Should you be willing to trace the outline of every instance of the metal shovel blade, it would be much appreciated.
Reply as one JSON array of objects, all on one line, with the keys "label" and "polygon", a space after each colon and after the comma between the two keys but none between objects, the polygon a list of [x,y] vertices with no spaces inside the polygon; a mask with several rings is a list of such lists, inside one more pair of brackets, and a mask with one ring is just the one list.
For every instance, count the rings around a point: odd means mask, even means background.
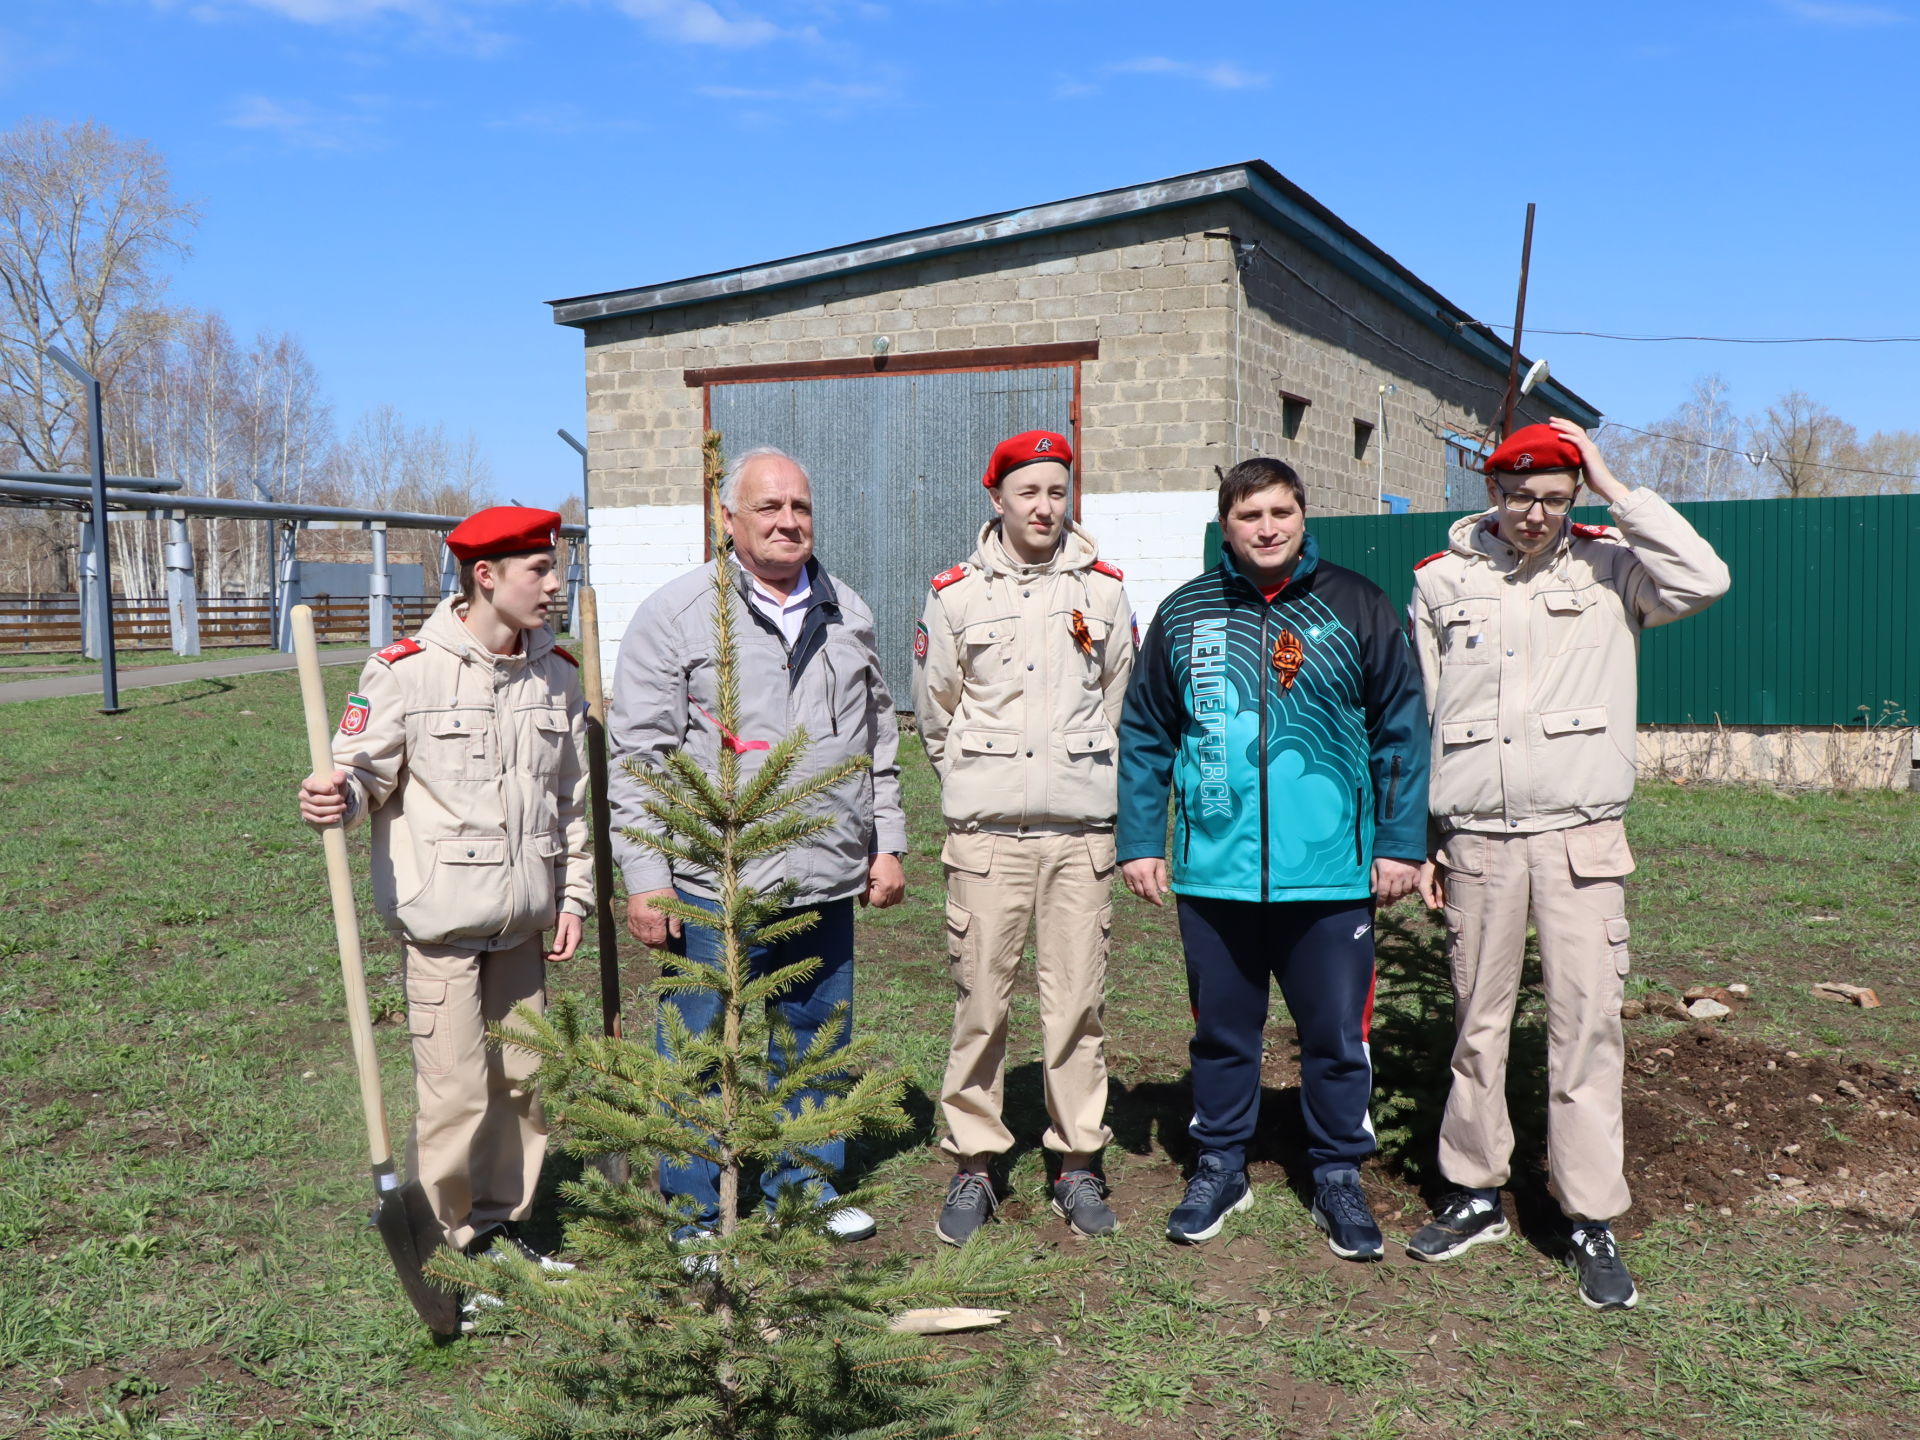
[{"label": "metal shovel blade", "polygon": [[441,1228],[420,1185],[414,1180],[400,1186],[390,1165],[374,1170],[378,1201],[375,1222],[402,1287],[421,1319],[435,1335],[450,1336],[460,1333],[460,1310],[458,1293],[443,1287],[424,1273],[424,1264],[441,1245]]}]

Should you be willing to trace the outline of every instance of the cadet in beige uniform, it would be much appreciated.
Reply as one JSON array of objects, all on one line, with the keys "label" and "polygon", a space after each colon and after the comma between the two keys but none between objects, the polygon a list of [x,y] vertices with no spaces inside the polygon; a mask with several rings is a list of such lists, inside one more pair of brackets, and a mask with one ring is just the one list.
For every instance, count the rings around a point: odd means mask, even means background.
[{"label": "cadet in beige uniform", "polygon": [[[554,565],[560,515],[521,507],[495,507],[470,517],[448,535],[447,545],[461,561],[463,594],[443,601],[416,635],[380,650],[367,662],[332,744],[337,769],[329,780],[302,783],[301,814],[312,824],[373,822],[372,879],[376,908],[385,927],[402,940],[418,1104],[407,1157],[453,1247],[471,1254],[522,1255],[553,1271],[573,1268],[535,1253],[516,1231],[532,1204],[546,1146],[545,1120],[527,1082],[536,1062],[525,1050],[488,1048],[485,1031],[520,1003],[544,1006],[544,961],[571,958],[592,903],[582,698],[576,664],[545,628],[547,609],[562,580]],[[551,950],[541,940],[547,928],[556,931]]]},{"label": "cadet in beige uniform", "polygon": [[[1430,803],[1437,845],[1422,882],[1429,905],[1445,907],[1457,1008],[1451,1089],[1438,1142],[1441,1172],[1460,1189],[1408,1243],[1415,1258],[1440,1261],[1507,1233],[1497,1190],[1508,1181],[1513,1138],[1505,1100],[1505,1071],[1530,916],[1538,932],[1548,1015],[1548,1169],[1562,1209],[1573,1223],[1572,1252],[1583,1300],[1597,1309],[1628,1308],[1638,1295],[1606,1223],[1630,1205],[1623,1173],[1621,997],[1629,962],[1623,879],[1634,867],[1622,820],[1635,780],[1637,650],[1640,631],[1700,612],[1729,589],[1728,568],[1684,519],[1649,489],[1629,490],[1613,477],[1585,431],[1559,419],[1516,431],[1487,460],[1490,511],[1454,523],[1449,548],[1418,566],[1411,617],[1433,726]],[[1574,525],[1564,520],[1583,479],[1612,511],[1619,528]]]},{"label": "cadet in beige uniform", "polygon": [[1053,1206],[1079,1234],[1108,1234],[1116,1224],[1092,1165],[1108,1139],[1102,1016],[1115,856],[1116,728],[1133,662],[1132,616],[1118,569],[1100,560],[1094,539],[1069,519],[1070,447],[1064,436],[1035,430],[996,446],[984,478],[998,518],[983,526],[974,556],[934,578],[915,641],[914,700],[920,735],[942,784],[949,952],[958,997],[941,1103],[949,1132],[942,1145],[958,1162],[936,1230],[948,1244],[965,1244],[997,1204],[988,1164],[1014,1144],[1001,1115],[1010,988],[1031,927],[1035,937],[1049,1127],[1043,1144],[1060,1158]]}]

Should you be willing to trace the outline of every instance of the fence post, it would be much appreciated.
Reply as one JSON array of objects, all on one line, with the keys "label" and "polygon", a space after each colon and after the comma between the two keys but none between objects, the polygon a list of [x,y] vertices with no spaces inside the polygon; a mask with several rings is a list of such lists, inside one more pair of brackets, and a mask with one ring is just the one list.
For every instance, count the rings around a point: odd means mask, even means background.
[{"label": "fence post", "polygon": [[80,524],[80,610],[83,656],[88,659],[100,659],[100,641],[98,621],[97,589],[99,573],[96,534],[102,528],[91,519],[81,519]]},{"label": "fence post", "polygon": [[371,649],[384,649],[393,639],[393,609],[391,599],[391,582],[388,561],[388,536],[385,522],[367,522],[372,558],[368,599],[368,642]]},{"label": "fence post", "polygon": [[459,589],[458,563],[451,550],[444,546],[444,536],[441,554],[441,594],[443,599],[455,595]]},{"label": "fence post", "polygon": [[571,638],[579,639],[582,635],[580,612],[580,597],[583,574],[581,559],[583,541],[576,537],[569,540],[569,561],[566,578],[566,588],[568,612],[568,633]]},{"label": "fence post", "polygon": [[285,653],[293,651],[292,609],[303,603],[300,559],[298,552],[298,536],[308,522],[301,520],[287,522],[284,527],[281,562],[278,568],[280,581],[274,618],[276,629],[275,648]]},{"label": "fence post", "polygon": [[169,539],[165,547],[170,637],[173,653],[183,656],[201,654],[197,587],[187,511],[167,512]]}]

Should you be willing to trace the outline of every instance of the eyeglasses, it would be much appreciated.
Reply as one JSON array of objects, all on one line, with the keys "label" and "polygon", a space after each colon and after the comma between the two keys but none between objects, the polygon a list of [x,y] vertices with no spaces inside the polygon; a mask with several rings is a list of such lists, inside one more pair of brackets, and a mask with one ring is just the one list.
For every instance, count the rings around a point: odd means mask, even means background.
[{"label": "eyeglasses", "polygon": [[1539,505],[1546,515],[1554,517],[1565,516],[1573,506],[1573,497],[1540,497],[1506,491],[1503,487],[1500,492],[1505,510],[1511,513],[1523,515],[1529,512],[1535,505]]}]

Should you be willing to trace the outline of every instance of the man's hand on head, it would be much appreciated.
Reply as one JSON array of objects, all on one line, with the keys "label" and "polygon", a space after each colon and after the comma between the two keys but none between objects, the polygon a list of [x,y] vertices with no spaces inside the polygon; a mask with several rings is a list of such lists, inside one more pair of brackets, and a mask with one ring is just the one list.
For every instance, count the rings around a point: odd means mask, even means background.
[{"label": "man's hand on head", "polygon": [[627,926],[632,937],[651,949],[664,950],[669,947],[670,939],[679,939],[682,934],[682,922],[676,917],[669,917],[654,908],[653,902],[658,899],[671,897],[674,892],[670,886],[630,896],[627,903]]},{"label": "man's hand on head", "polygon": [[1390,905],[1415,892],[1420,883],[1422,866],[1418,863],[1378,856],[1372,864],[1372,880],[1375,899],[1381,905]]},{"label": "man's hand on head", "polygon": [[900,857],[890,853],[876,853],[870,857],[868,885],[860,898],[862,905],[878,909],[892,907],[903,899],[905,891],[905,877]]},{"label": "man's hand on head", "polygon": [[1122,876],[1129,890],[1137,897],[1157,907],[1164,907],[1164,897],[1170,889],[1168,868],[1164,857],[1142,857],[1122,863]]}]

